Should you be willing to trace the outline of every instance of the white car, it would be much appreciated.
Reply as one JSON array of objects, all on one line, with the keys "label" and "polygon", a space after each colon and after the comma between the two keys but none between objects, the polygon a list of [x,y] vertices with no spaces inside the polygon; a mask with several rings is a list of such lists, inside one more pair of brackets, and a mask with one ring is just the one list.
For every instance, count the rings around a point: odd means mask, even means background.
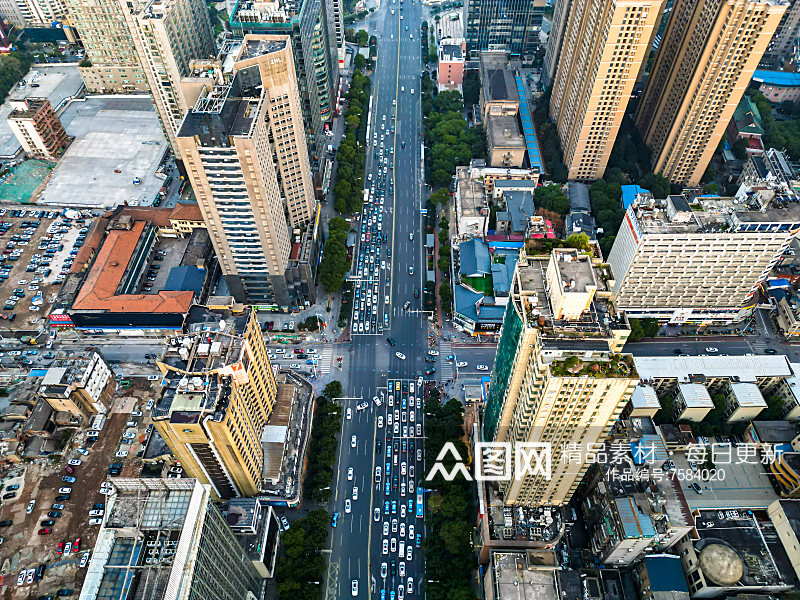
[{"label": "white car", "polygon": [[357,443],[357,437],[354,433],[351,438],[351,447],[354,448],[356,447]]},{"label": "white car", "polygon": [[388,522],[384,522],[383,525],[383,535],[386,536],[389,534],[389,524]]},{"label": "white car", "polygon": [[351,465],[351,467],[349,467],[347,473],[347,477],[348,481],[352,481],[353,479],[354,473],[354,469]]},{"label": "white car", "polygon": [[345,499],[345,513],[348,514],[351,512],[351,503],[350,499]]},{"label": "white car", "polygon": [[363,402],[359,404],[356,407],[358,411],[366,409],[369,406],[367,402]]},{"label": "white car", "polygon": [[388,554],[389,550],[389,544],[388,539],[383,539],[382,544],[382,554]]},{"label": "white car", "polygon": [[70,488],[72,487],[62,487],[58,489],[59,494],[71,494],[72,489]]},{"label": "white car", "polygon": [[359,491],[357,486],[354,486],[353,488],[352,497],[353,501],[357,501],[358,497],[358,493]]},{"label": "white car", "polygon": [[714,353],[718,352],[718,349],[715,347],[707,347],[705,348],[706,352]]},{"label": "white car", "polygon": [[382,428],[383,426],[383,418],[382,416],[378,416],[377,422],[377,426],[378,428]]},{"label": "white car", "polygon": [[120,450],[115,453],[116,458],[117,457],[118,457],[122,458],[127,456],[128,455],[128,451],[126,450]]},{"label": "white car", "polygon": [[399,531],[400,535],[401,538],[405,536],[406,528],[406,527],[405,523],[400,523],[400,527]]},{"label": "white car", "polygon": [[460,362],[457,362],[457,367],[462,368],[467,367],[468,365],[468,363],[464,361]]},{"label": "white car", "polygon": [[87,566],[90,557],[90,553],[91,552],[87,551],[83,553],[79,566],[82,568]]},{"label": "white car", "polygon": [[414,538],[414,529],[415,529],[413,524],[409,524],[408,528],[409,538],[412,539]]},{"label": "white car", "polygon": [[352,410],[351,408],[347,408],[346,413],[346,418],[347,420],[351,420],[352,418]]},{"label": "white car", "polygon": [[27,506],[26,512],[27,514],[31,514],[32,513],[36,503],[36,500],[31,500]]},{"label": "white car", "polygon": [[439,354],[439,352],[435,350],[429,350],[428,353],[428,355],[433,356],[438,356]]},{"label": "white car", "polygon": [[406,357],[403,353],[399,352],[396,352],[396,355],[399,359],[404,360],[406,359]]},{"label": "white car", "polygon": [[405,562],[400,562],[398,566],[398,572],[400,577],[404,577],[406,573]]},{"label": "white car", "polygon": [[27,575],[27,570],[22,570],[18,576],[17,585],[22,585],[25,583],[26,573]]},{"label": "white car", "polygon": [[410,562],[411,561],[413,556],[412,551],[412,545],[408,543],[406,551],[406,560]]},{"label": "white car", "polygon": [[359,596],[358,595],[358,580],[354,579],[351,584],[351,592],[353,597]]},{"label": "white car", "polygon": [[398,531],[398,521],[395,517],[395,519],[392,519],[391,524],[392,532],[395,533]]},{"label": "white car", "polygon": [[374,519],[376,522],[380,520],[380,510],[379,508],[375,508],[374,511]]},{"label": "white car", "polygon": [[489,367],[485,365],[477,365],[476,369],[480,371],[488,371],[489,369]]},{"label": "white car", "polygon": [[396,552],[397,550],[397,539],[395,538],[391,538],[390,543],[390,549],[392,553]]},{"label": "white car", "polygon": [[400,471],[401,471],[401,475],[406,475],[407,471],[407,464],[404,460],[401,464]]}]

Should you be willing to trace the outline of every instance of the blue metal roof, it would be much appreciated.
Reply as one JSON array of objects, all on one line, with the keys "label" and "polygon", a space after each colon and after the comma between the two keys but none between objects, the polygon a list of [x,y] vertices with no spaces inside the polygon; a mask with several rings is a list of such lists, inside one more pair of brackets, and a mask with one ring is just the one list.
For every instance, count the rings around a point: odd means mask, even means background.
[{"label": "blue metal roof", "polygon": [[622,196],[622,206],[625,210],[634,203],[637,194],[642,193],[651,193],[651,191],[634,184],[626,185],[621,186]]},{"label": "blue metal roof", "polygon": [[615,502],[622,526],[624,534],[626,538],[650,538],[655,537],[656,533],[649,517],[642,513],[630,497],[616,498]]},{"label": "blue metal roof", "polygon": [[514,75],[519,96],[519,112],[523,130],[523,135],[526,143],[530,165],[533,168],[539,168],[541,172],[544,172],[544,168],[536,137],[531,115],[528,104],[523,80],[520,75]]},{"label": "blue metal roof", "polygon": [[488,247],[484,241],[476,238],[462,243],[459,247],[460,273],[466,277],[485,275],[491,273],[491,262]]},{"label": "blue metal roof", "polygon": [[780,86],[791,87],[800,87],[800,73],[781,71],[755,70],[751,80],[761,83]]},{"label": "blue metal roof", "polygon": [[684,592],[688,593],[688,588],[683,570],[681,566],[680,558],[676,556],[661,554],[654,554],[643,557],[647,570],[652,592],[671,591]]}]

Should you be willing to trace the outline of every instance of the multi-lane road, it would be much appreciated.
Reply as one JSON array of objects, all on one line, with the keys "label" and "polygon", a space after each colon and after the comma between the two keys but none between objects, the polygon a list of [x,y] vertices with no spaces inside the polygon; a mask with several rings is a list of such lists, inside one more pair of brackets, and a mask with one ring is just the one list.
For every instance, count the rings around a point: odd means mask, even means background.
[{"label": "multi-lane road", "polygon": [[[365,184],[372,202],[362,215],[361,224],[372,222],[369,242],[359,226],[360,238],[353,271],[354,277],[362,281],[356,323],[370,324],[361,331],[352,331],[352,352],[348,353],[344,408],[352,418],[343,420],[340,451],[336,466],[333,497],[329,509],[338,514],[332,540],[327,587],[327,599],[353,597],[353,580],[358,582],[357,598],[399,599],[401,583],[406,597],[422,597],[422,558],[416,535],[424,536],[423,520],[409,511],[409,500],[415,501],[415,482],[422,480],[423,465],[415,451],[422,448],[424,425],[422,411],[416,408],[417,378],[426,369],[427,329],[421,296],[416,298],[414,292],[423,290],[423,235],[420,208],[422,190],[420,77],[422,69],[419,34],[423,9],[417,1],[386,0],[369,19],[370,33],[378,37],[378,57],[373,82]],[[359,262],[365,265],[372,252],[377,268],[360,271]],[[372,310],[366,319],[367,289]],[[389,386],[401,386],[391,392],[393,406],[389,406]],[[377,234],[386,235],[386,242],[374,242]],[[376,481],[376,466],[381,468],[381,482]],[[384,190],[380,190],[381,176],[385,170]],[[398,415],[400,419],[396,435],[393,426]],[[353,486],[358,488],[357,499],[353,501]],[[416,399],[413,411],[410,407],[411,395]],[[386,577],[382,577],[382,563],[386,563]],[[350,512],[345,512],[345,500],[349,500]],[[383,539],[389,547],[383,554]],[[408,408],[401,409],[404,396]],[[356,408],[367,401],[366,409]],[[385,521],[389,532],[383,535]],[[390,483],[389,496],[384,485]],[[387,344],[390,336],[396,345]],[[405,546],[400,557],[400,542]],[[352,467],[352,481],[347,475]],[[387,480],[386,462],[390,470]]]}]

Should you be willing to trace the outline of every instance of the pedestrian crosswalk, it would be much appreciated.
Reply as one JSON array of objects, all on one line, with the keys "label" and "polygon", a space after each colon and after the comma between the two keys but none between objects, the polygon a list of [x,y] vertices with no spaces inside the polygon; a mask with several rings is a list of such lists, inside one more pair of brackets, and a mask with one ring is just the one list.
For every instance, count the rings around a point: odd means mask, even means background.
[{"label": "pedestrian crosswalk", "polygon": [[445,381],[452,378],[455,373],[455,365],[454,361],[449,360],[446,358],[452,354],[452,349],[450,341],[441,341],[438,349],[440,353],[439,359],[440,365],[441,380]]},{"label": "pedestrian crosswalk", "polygon": [[321,353],[321,357],[319,361],[319,370],[320,374],[327,374],[331,372],[332,368],[333,349],[330,345],[326,345],[323,349]]}]

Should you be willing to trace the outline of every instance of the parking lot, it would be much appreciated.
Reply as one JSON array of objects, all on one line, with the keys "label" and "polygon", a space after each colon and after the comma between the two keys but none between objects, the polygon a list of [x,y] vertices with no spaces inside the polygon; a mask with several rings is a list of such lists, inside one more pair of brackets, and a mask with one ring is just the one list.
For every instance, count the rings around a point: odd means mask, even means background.
[{"label": "parking lot", "polygon": [[82,246],[92,218],[92,213],[71,211],[72,219],[63,217],[60,212],[35,209],[0,208],[0,305],[0,329],[39,329],[58,292],[58,287],[71,266],[78,249]]},{"label": "parking lot", "polygon": [[[37,598],[41,595],[54,594],[61,589],[72,589],[77,597],[86,571],[80,565],[84,556],[93,547],[102,517],[104,508],[105,496],[101,491],[104,481],[110,476],[138,477],[143,465],[137,454],[143,449],[150,431],[147,404],[152,395],[151,383],[145,376],[130,380],[120,380],[109,416],[94,436],[90,430],[77,432],[66,443],[62,451],[30,463],[23,463],[3,483],[2,495],[14,494],[13,498],[4,498],[0,514],[0,523],[9,520],[13,523],[0,528],[0,573],[2,580],[0,595],[4,600]],[[40,580],[36,568],[45,564]],[[60,490],[64,487],[71,488],[67,496]],[[20,574],[24,572],[23,583],[18,584]],[[63,477],[74,477],[75,481],[64,481]],[[35,504],[28,513],[29,503],[34,500]],[[78,539],[78,552],[74,547]]]}]

